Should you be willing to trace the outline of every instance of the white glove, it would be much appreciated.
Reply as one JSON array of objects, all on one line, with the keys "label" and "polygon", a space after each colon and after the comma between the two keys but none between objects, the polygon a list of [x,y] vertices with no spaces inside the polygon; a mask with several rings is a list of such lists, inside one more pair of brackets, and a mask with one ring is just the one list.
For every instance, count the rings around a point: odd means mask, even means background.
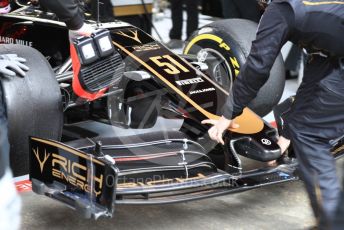
[{"label": "white glove", "polygon": [[6,14],[10,12],[11,10],[11,6],[9,3],[6,7],[2,7],[0,10],[0,14]]},{"label": "white glove", "polygon": [[76,30],[69,30],[69,38],[71,42],[75,40],[77,38],[83,36],[91,36],[92,33],[95,32],[95,28],[94,28],[88,24],[84,23],[82,27],[80,29]]},{"label": "white glove", "polygon": [[25,76],[25,72],[23,71],[28,71],[29,69],[30,68],[23,64],[21,64],[26,62],[26,59],[22,58],[17,56],[17,54],[7,54],[3,55],[0,55],[0,74],[11,76],[15,76],[17,74],[15,73],[19,74],[19,76],[23,77]]}]

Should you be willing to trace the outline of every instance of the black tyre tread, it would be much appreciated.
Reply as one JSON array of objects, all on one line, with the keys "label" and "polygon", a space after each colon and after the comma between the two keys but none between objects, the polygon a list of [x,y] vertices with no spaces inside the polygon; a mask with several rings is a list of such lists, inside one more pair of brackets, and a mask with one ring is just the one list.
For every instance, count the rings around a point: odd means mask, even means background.
[{"label": "black tyre tread", "polygon": [[252,41],[255,39],[256,35],[255,31],[257,30],[257,24],[254,22],[248,20],[242,19],[229,19],[225,20],[222,20],[214,22],[208,25],[208,26],[213,27],[225,32],[226,31],[239,45],[245,56],[246,57],[248,56],[251,46]]},{"label": "black tyre tread", "polygon": [[45,57],[36,50],[27,46],[17,45],[0,45],[0,54],[6,54],[11,53],[23,57],[27,60],[26,64],[30,69],[26,74],[26,78],[14,77],[8,78],[4,76],[1,80],[7,111],[9,132],[10,148],[10,163],[15,176],[27,174],[29,170],[29,136],[34,136],[56,140],[60,140],[62,132],[63,122],[63,116],[61,100],[61,94],[59,86],[54,73]]}]

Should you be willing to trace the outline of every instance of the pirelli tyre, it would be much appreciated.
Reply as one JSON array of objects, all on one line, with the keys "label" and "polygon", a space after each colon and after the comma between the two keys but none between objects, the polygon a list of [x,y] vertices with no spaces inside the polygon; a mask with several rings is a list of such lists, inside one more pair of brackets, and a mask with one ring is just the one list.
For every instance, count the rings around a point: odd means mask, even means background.
[{"label": "pirelli tyre", "polygon": [[[27,174],[29,170],[29,136],[34,136],[56,140],[61,138],[63,123],[63,116],[60,89],[54,73],[51,68],[45,57],[36,50],[27,46],[15,45],[0,45],[0,54],[16,54],[23,57],[27,60],[26,64],[30,69],[27,73],[25,78],[15,77],[1,77],[1,84],[4,96],[3,98],[6,105],[7,111],[9,135],[10,147],[10,163],[15,176]],[[37,156],[43,161],[45,156],[44,152]]]},{"label": "pirelli tyre", "polygon": [[[257,27],[257,23],[242,19],[228,19],[214,22],[194,32],[192,36],[189,38],[184,50],[184,54],[193,55],[197,55],[198,61],[205,62],[209,65],[208,74],[222,86],[229,90],[239,73],[241,68],[245,62],[250,50],[252,42],[255,38]],[[274,64],[270,73],[271,77],[269,79],[260,91],[255,99],[249,106],[251,109],[261,116],[268,114],[281,98],[285,82],[285,76],[284,63],[280,54]],[[249,76],[253,78],[254,76]]]}]

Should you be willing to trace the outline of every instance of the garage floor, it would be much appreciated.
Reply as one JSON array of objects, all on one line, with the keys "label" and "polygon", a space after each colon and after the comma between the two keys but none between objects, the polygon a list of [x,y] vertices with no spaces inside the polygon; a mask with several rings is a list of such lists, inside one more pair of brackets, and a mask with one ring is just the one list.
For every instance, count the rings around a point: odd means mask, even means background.
[{"label": "garage floor", "polygon": [[[160,206],[117,206],[114,218],[110,219],[101,218],[97,221],[83,219],[74,211],[56,202],[45,197],[36,195],[31,192],[25,192],[21,194],[23,204],[22,215],[22,229],[71,229],[75,230],[82,229],[150,229],[237,229],[284,229],[288,230],[299,229],[307,229],[315,224],[308,202],[307,196],[301,182],[292,182],[253,190],[238,194],[194,202],[180,204]],[[172,22],[167,18],[161,18],[156,24],[164,39],[168,40],[167,34]],[[288,81],[284,98],[295,92],[296,81]],[[201,18],[201,25],[209,22],[207,18]],[[271,121],[272,117],[270,114],[266,120]],[[342,165],[343,161],[339,161],[337,165]]]},{"label": "garage floor", "polygon": [[[39,196],[31,192],[27,192],[21,193],[23,207],[22,212],[22,229],[26,230],[44,230],[49,229],[64,230],[68,229],[79,230],[119,229],[128,230],[136,229],[145,230],[181,229],[218,230],[226,229],[231,230],[268,230],[272,229],[277,230],[305,230],[315,225],[315,223],[302,182],[298,181],[274,185],[227,196],[192,202],[179,204],[155,206],[117,206],[113,219],[102,218],[96,220],[86,220],[81,217],[77,213],[65,206],[44,196]],[[342,172],[344,160],[337,161],[338,171]]]},{"label": "garage floor", "polygon": [[300,229],[306,229],[315,224],[312,215],[302,183],[298,182],[293,182],[249,191],[240,194],[230,195],[224,197],[187,203],[162,206],[121,206],[117,208],[114,218],[110,219],[100,219],[96,221],[83,219],[74,211],[56,202],[42,196],[38,196],[30,192],[22,194],[23,204],[23,214],[22,229],[71,229],[75,230],[82,229],[94,230],[105,229],[139,229],[143,230],[162,229],[196,229],[200,230],[231,229],[245,229],[249,230],[256,229],[283,229],[287,230]]}]

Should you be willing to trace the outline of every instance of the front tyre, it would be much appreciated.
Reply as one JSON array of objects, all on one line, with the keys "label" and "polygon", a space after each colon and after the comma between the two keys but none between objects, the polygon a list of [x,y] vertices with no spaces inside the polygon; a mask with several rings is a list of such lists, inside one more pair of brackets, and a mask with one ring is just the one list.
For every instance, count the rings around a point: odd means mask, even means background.
[{"label": "front tyre", "polygon": [[[256,38],[257,24],[248,20],[238,19],[227,19],[218,21],[210,24],[194,32],[184,50],[184,54],[191,55],[196,55],[198,60],[202,62],[207,62],[209,69],[207,74],[211,77],[226,89],[229,90],[239,73],[241,68],[244,64],[246,59],[249,54],[252,41]],[[272,109],[280,100],[284,87],[285,77],[284,63],[280,54],[274,64],[270,73],[270,78],[260,90],[257,96],[248,106],[259,115],[264,116],[269,113]],[[254,76],[249,76],[253,78]]]},{"label": "front tyre", "polygon": [[15,45],[0,45],[0,54],[6,54],[13,53],[28,60],[25,64],[31,69],[26,74],[26,78],[14,77],[9,78],[1,77],[1,84],[4,96],[3,97],[7,111],[10,148],[10,164],[15,176],[23,175],[29,173],[29,136],[33,136],[55,140],[60,140],[62,133],[63,121],[63,117],[60,88],[54,73],[45,57],[36,50],[27,46]]}]

